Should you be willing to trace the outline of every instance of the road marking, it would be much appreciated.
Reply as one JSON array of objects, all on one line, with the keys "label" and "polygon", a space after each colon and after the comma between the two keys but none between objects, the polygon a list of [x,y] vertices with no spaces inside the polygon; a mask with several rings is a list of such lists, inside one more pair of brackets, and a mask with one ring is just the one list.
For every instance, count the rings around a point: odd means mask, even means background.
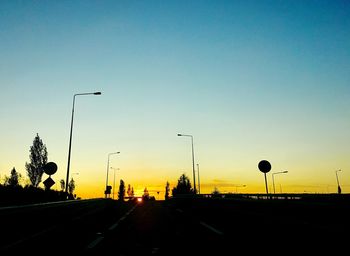
[{"label": "road marking", "polygon": [[[213,227],[206,223],[202,221],[200,221],[200,224],[208,229],[213,232],[219,235],[224,235],[224,233]],[[178,208],[176,208],[176,211],[180,213],[184,213],[184,211],[182,209]]]},{"label": "road marking", "polygon": [[73,200],[59,201],[42,203],[38,203],[22,205],[18,205],[10,206],[0,207],[0,211],[6,210],[17,209],[34,207],[41,206],[53,206],[61,204],[70,204],[83,202],[85,203],[88,201],[93,201],[104,200],[102,199],[82,199],[80,200]]},{"label": "road marking", "polygon": [[200,221],[200,224],[205,227],[212,231],[213,232],[219,235],[223,235],[224,233],[216,229],[208,224],[204,223],[206,222]]},{"label": "road marking", "polygon": [[115,229],[120,223],[121,222],[133,211],[134,211],[137,206],[136,204],[132,209],[131,209],[123,216],[115,223],[111,226],[110,226],[108,230],[111,231]]},{"label": "road marking", "polygon": [[[125,220],[128,215],[133,211],[134,211],[137,206],[136,204],[133,208],[132,208],[126,213],[116,222],[108,228],[108,231],[112,231],[116,228],[117,228],[120,223],[124,220]],[[98,245],[104,238],[101,234],[102,233],[98,233],[98,237],[87,246],[87,249],[92,249]]]},{"label": "road marking", "polygon": [[87,246],[87,249],[92,249],[99,243],[104,239],[104,237],[100,235],[99,237],[98,237],[92,242]]}]

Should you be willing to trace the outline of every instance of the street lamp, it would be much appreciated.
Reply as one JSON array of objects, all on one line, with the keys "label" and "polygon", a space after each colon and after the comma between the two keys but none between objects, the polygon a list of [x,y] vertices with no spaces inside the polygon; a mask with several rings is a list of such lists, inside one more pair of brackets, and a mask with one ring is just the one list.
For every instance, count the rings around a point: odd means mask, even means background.
[{"label": "street lamp", "polygon": [[108,192],[108,181],[109,165],[109,160],[111,155],[115,154],[119,154],[121,152],[112,152],[114,153],[109,153],[108,155],[107,168],[106,181],[106,185],[105,198],[107,198]]},{"label": "street lamp", "polygon": [[338,188],[338,194],[341,194],[341,188],[339,182],[337,171],[338,172],[342,170],[337,170],[335,171],[336,175],[337,182]]},{"label": "street lamp", "polygon": [[273,183],[274,195],[275,193],[275,189],[274,176],[275,174],[288,173],[288,171],[280,171],[282,172],[278,172],[272,173],[272,177]]},{"label": "street lamp", "polygon": [[233,186],[236,188],[236,194],[238,192],[237,188],[240,187],[246,187],[246,185],[244,184],[241,185],[239,184]]},{"label": "street lamp", "polygon": [[198,192],[200,195],[200,181],[199,168],[199,164],[197,164],[198,178]]},{"label": "street lamp", "polygon": [[191,138],[192,150],[192,162],[193,176],[194,192],[195,195],[196,193],[196,189],[195,174],[195,168],[194,153],[193,141],[193,137],[192,135],[178,134],[176,135],[181,136],[189,137]]},{"label": "street lamp", "polygon": [[113,200],[114,198],[115,191],[114,193],[115,189],[115,170],[119,170],[119,168],[115,168],[111,167],[109,168],[114,170],[113,188],[113,193],[112,191],[113,195]]},{"label": "street lamp", "polygon": [[67,170],[66,181],[66,185],[65,192],[68,193],[68,189],[69,175],[70,166],[71,150],[72,137],[73,125],[74,112],[75,98],[76,96],[89,95],[101,95],[101,92],[94,92],[92,93],[86,93],[74,94],[73,99],[73,104],[72,111],[71,122],[70,135],[69,144],[68,159]]}]

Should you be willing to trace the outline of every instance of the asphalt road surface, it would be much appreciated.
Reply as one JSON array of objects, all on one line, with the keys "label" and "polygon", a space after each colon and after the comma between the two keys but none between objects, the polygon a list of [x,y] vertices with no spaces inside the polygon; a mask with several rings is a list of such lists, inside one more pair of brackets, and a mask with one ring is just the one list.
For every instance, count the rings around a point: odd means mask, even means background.
[{"label": "asphalt road surface", "polygon": [[341,252],[347,254],[350,234],[350,206],[348,202],[306,202],[294,200],[260,200],[184,199],[163,201],[127,202],[118,202],[111,200],[101,199],[99,200],[79,200],[60,203],[20,207],[0,208],[1,228],[0,255],[18,255],[22,252],[44,255],[53,254],[127,255],[235,255],[239,253],[252,254],[258,253],[271,255],[292,254],[326,254],[335,255]]}]

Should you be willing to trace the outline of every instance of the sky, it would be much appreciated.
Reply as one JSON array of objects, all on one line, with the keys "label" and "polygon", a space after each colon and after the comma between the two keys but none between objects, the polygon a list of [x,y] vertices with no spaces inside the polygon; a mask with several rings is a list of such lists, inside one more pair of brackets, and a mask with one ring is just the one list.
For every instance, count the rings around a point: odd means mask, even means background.
[{"label": "sky", "polygon": [[174,1],[89,1],[34,1],[0,0],[0,115],[1,125],[0,142],[0,183],[14,166],[23,177],[23,184],[28,181],[24,164],[29,161],[29,149],[37,132],[47,148],[49,161],[57,163],[58,169],[52,177],[56,182],[52,189],[60,189],[59,180],[66,179],[73,94],[101,91],[101,95],[76,96],[75,100],[70,169],[70,175],[76,182],[76,194],[83,198],[103,197],[108,175],[108,184],[118,187],[120,179],[133,187],[137,195],[141,195],[146,187],[157,199],[163,196],[167,180],[173,188],[181,174],[185,173],[193,184],[191,137],[177,137],[178,133],[193,135],[196,174],[200,179],[201,193],[212,193],[215,188],[224,193],[265,193],[264,174],[257,169],[260,160],[268,160],[273,167],[267,175],[268,186],[271,192],[273,185],[272,174],[286,170],[289,172],[274,175],[275,192],[298,193],[335,193],[337,189],[336,173],[343,192],[350,193],[350,3],[346,1],[277,1],[226,1],[222,0]]}]

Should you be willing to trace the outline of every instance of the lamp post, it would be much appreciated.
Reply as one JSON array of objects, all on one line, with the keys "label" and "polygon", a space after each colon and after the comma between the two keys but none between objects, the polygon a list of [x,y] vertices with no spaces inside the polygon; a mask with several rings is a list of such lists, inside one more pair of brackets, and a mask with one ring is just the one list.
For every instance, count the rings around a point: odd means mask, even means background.
[{"label": "lamp post", "polygon": [[119,170],[119,168],[115,168],[111,167],[109,168],[114,170],[113,188],[113,193],[112,191],[113,197],[114,200],[115,190],[115,171],[118,170]]},{"label": "lamp post", "polygon": [[282,172],[278,172],[272,173],[272,177],[273,183],[274,195],[275,193],[275,189],[274,176],[275,174],[288,173],[288,171],[280,171]]},{"label": "lamp post", "polygon": [[176,135],[181,136],[189,137],[191,138],[192,150],[192,162],[193,176],[194,192],[195,195],[197,193],[196,188],[195,173],[195,167],[194,152],[193,141],[193,137],[192,135],[178,134]]},{"label": "lamp post", "polygon": [[337,173],[342,170],[339,170],[341,169],[335,171],[336,175],[337,182],[338,188],[338,194],[341,194],[341,188],[339,183],[338,174]]},{"label": "lamp post", "polygon": [[68,191],[69,173],[70,167],[71,149],[72,138],[73,124],[74,114],[75,98],[76,96],[91,95],[101,95],[101,92],[95,92],[91,93],[84,93],[74,94],[73,99],[72,113],[71,120],[70,136],[69,143],[68,158],[67,169],[66,182],[66,186],[65,191],[68,195]]},{"label": "lamp post", "polygon": [[198,192],[200,195],[200,179],[199,168],[199,164],[197,164],[198,178]]},{"label": "lamp post", "polygon": [[238,192],[237,188],[240,187],[246,187],[246,185],[244,184],[240,185],[239,183],[238,185],[234,185],[235,189],[236,187],[236,192],[235,190],[236,194]]},{"label": "lamp post", "polygon": [[109,153],[108,155],[107,168],[106,181],[106,185],[105,198],[107,198],[108,192],[108,181],[109,165],[109,160],[111,155],[115,154],[119,154],[121,152],[112,152],[114,153]]}]

